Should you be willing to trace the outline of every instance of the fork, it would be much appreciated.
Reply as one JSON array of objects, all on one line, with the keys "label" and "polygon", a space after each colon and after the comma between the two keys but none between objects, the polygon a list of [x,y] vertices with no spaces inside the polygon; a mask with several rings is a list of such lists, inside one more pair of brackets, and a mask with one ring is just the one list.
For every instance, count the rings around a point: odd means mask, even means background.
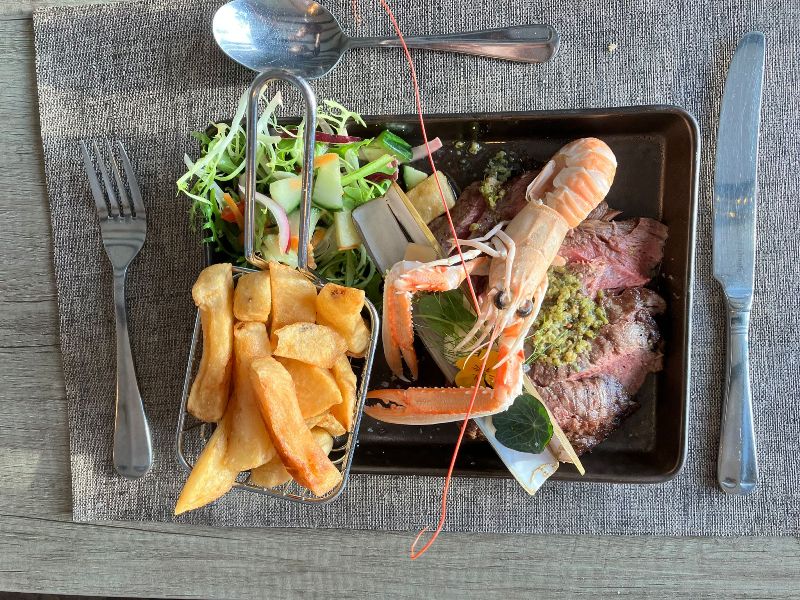
[{"label": "fork", "polygon": [[152,464],[152,445],[150,432],[137,382],[129,338],[125,296],[125,282],[128,267],[143,246],[146,234],[146,213],[140,189],[127,153],[121,142],[115,142],[119,154],[130,191],[130,200],[111,144],[106,143],[108,160],[116,185],[117,194],[97,143],[91,143],[107,196],[105,196],[86,143],[81,140],[80,145],[86,170],[99,219],[103,244],[113,269],[117,364],[116,389],[116,407],[113,449],[113,462],[115,470],[124,477],[135,478],[145,476]]}]

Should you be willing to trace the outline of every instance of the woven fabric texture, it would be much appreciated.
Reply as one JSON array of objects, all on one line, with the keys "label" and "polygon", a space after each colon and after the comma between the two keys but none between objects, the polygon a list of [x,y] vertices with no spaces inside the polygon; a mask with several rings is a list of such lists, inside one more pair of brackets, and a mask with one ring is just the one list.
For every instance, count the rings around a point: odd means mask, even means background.
[{"label": "woven fabric texture", "polygon": [[[638,486],[551,482],[531,498],[510,480],[457,479],[452,487],[446,529],[458,531],[678,535],[797,535],[800,530],[800,421],[798,417],[800,352],[798,212],[793,172],[800,167],[800,51],[800,5],[776,0],[682,2],[587,0],[576,1],[394,0],[394,10],[405,33],[441,33],[537,22],[552,23],[563,37],[559,54],[546,65],[524,65],[440,53],[414,52],[427,112],[497,111],[599,107],[664,103],[682,106],[698,118],[702,140],[692,358],[693,363],[688,462],[678,477],[667,484]],[[215,45],[209,24],[220,0],[157,0],[119,4],[41,9],[35,15],[38,86],[69,417],[74,520],[81,521],[115,519],[168,521],[185,475],[174,458],[174,430],[194,312],[188,290],[203,261],[198,236],[188,228],[186,199],[176,198],[175,181],[183,171],[182,154],[197,154],[190,132],[230,116],[253,75],[225,58]],[[753,390],[762,482],[752,497],[726,497],[716,488],[715,470],[724,364],[724,309],[720,290],[711,277],[711,189],[716,127],[725,73],[739,37],[753,28],[766,33],[768,50],[760,150],[757,282],[751,334]],[[116,477],[110,461],[114,408],[115,337],[110,266],[105,257],[77,141],[89,138],[121,138],[132,156],[148,209],[148,241],[128,274],[129,321],[140,386],[153,431],[156,461],[152,472],[137,482]],[[176,521],[224,526],[292,526],[405,530],[429,525],[438,515],[442,480],[438,478],[354,475],[341,500],[324,507],[308,508],[239,492]],[[351,51],[332,74],[312,84],[317,94],[370,114],[412,114],[414,106],[407,70],[398,49]],[[353,18],[350,0],[324,2],[353,35],[389,35],[390,23],[377,2],[359,2],[360,22]]]}]

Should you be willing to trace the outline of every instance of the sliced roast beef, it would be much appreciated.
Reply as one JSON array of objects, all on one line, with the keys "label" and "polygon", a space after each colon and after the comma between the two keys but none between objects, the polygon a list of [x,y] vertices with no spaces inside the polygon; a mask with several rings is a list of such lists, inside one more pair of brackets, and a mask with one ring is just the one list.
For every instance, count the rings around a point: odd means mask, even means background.
[{"label": "sliced roast beef", "polygon": [[639,310],[645,310],[653,317],[664,313],[666,309],[666,301],[656,292],[648,288],[637,287],[615,292],[606,293],[600,301],[610,322],[612,323],[629,317]]},{"label": "sliced roast beef", "polygon": [[476,227],[472,227],[471,237],[479,237],[485,234],[499,222],[512,220],[527,204],[526,195],[527,186],[533,181],[537,173],[533,171],[528,171],[509,180],[503,187],[503,194],[498,200],[494,208],[486,211]]},{"label": "sliced roast beef", "polygon": [[603,201],[587,215],[586,220],[590,221],[595,220],[610,221],[615,217],[619,215],[622,211],[615,210],[610,208],[607,202]]},{"label": "sliced roast beef", "polygon": [[638,405],[631,399],[639,389],[649,373],[662,370],[662,356],[659,346],[660,335],[653,316],[665,311],[665,302],[657,293],[646,288],[633,288],[616,293],[606,294],[601,301],[610,322],[598,332],[589,351],[573,365],[557,367],[540,361],[533,364],[529,373],[554,416],[579,454],[589,450],[606,437],[618,426],[620,420],[635,410]]},{"label": "sliced roast beef", "polygon": [[591,296],[599,289],[614,289],[635,287],[644,285],[653,277],[656,267],[662,260],[668,229],[664,224],[650,218],[638,218],[620,221],[586,220],[567,234],[559,253],[568,263],[576,266],[585,282],[587,291]]},{"label": "sliced roast beef", "polygon": [[[488,208],[486,201],[480,190],[481,181],[476,181],[465,188],[450,211],[451,216],[457,234],[460,239],[471,237],[470,226],[480,220]],[[442,215],[429,222],[429,228],[444,250],[450,249],[452,243],[452,235],[446,215]]]},{"label": "sliced roast beef", "polygon": [[[462,239],[481,237],[499,222],[512,220],[526,204],[525,194],[528,186],[538,173],[530,171],[510,179],[503,187],[504,192],[493,209],[489,207],[480,189],[482,182],[478,181],[465,188],[450,213],[458,236]],[[442,215],[430,222],[429,227],[443,248],[449,249],[452,243],[452,237],[446,215]]]},{"label": "sliced roast beef", "polygon": [[622,383],[630,394],[636,393],[648,374],[661,369],[661,354],[658,349],[660,337],[657,325],[652,316],[664,311],[664,301],[654,291],[644,288],[634,288],[615,294],[606,295],[602,300],[609,322],[599,331],[588,352],[579,358],[576,364],[556,366],[540,361],[533,363],[529,374],[537,387],[547,387],[558,381],[573,381],[604,374],[613,376]]},{"label": "sliced roast beef", "polygon": [[541,395],[558,424],[567,436],[576,452],[582,454],[591,450],[602,441],[620,424],[621,420],[636,409],[638,405],[631,397],[623,385],[612,376],[602,375],[573,381],[559,381],[548,387],[540,389]]},{"label": "sliced roast beef", "polygon": [[571,378],[577,379],[598,374],[612,375],[632,394],[636,393],[649,373],[662,370],[662,355],[656,348],[660,336],[656,325],[651,316],[645,311],[636,312],[634,319],[620,321],[602,331],[593,343],[589,358],[590,366]]}]

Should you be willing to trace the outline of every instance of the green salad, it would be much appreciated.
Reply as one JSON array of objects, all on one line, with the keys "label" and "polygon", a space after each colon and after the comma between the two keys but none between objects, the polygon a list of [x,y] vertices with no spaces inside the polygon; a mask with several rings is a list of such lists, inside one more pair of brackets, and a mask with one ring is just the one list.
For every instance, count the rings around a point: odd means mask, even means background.
[{"label": "green salad", "polygon": [[[318,110],[311,214],[313,257],[316,268],[327,280],[376,292],[381,278],[365,250],[352,219],[352,211],[359,206],[385,194],[392,182],[397,179],[399,165],[418,158],[421,152],[387,129],[372,139],[349,135],[348,126],[365,125],[360,115],[331,100],[324,100]],[[203,241],[235,263],[243,265],[243,208],[246,135],[243,122],[248,97],[244,94],[231,122],[212,123],[206,130],[192,134],[200,142],[200,156],[196,161],[185,155],[186,172],[177,182],[178,191],[191,198],[191,213],[204,232]],[[287,127],[278,123],[276,112],[283,102],[279,92],[266,105],[257,123],[257,180],[255,232],[255,246],[264,258],[296,266],[299,235],[304,122]]]}]

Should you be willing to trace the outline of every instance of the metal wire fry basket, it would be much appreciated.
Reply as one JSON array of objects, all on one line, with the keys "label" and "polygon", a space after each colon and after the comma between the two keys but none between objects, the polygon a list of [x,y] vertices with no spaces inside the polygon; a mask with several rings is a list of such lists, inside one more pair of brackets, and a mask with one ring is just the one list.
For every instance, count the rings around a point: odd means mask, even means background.
[{"label": "metal wire fry basket", "polygon": [[[259,98],[264,87],[274,80],[286,81],[298,88],[305,104],[305,116],[301,214],[299,230],[298,267],[320,290],[326,282],[308,267],[308,244],[310,236],[311,197],[313,178],[313,166],[316,123],[316,99],[308,83],[302,78],[283,70],[271,70],[259,74],[248,91],[247,125],[244,246],[247,261],[259,269],[268,266],[254,243],[257,137],[256,124],[258,120]],[[347,483],[357,441],[357,436],[367,392],[374,356],[378,341],[379,319],[377,309],[368,299],[361,315],[368,319],[371,331],[368,349],[365,357],[356,361],[362,363],[354,411],[352,431],[334,440],[334,445],[329,457],[343,475],[340,484],[323,496],[318,496],[293,481],[275,488],[265,488],[249,482],[249,472],[240,473],[235,488],[304,504],[321,504],[335,500],[342,492]],[[178,461],[190,472],[216,424],[202,422],[187,413],[188,396],[199,362],[202,344],[201,320],[197,311],[183,386],[178,422],[176,443]],[[234,267],[234,279],[256,269]]]}]

